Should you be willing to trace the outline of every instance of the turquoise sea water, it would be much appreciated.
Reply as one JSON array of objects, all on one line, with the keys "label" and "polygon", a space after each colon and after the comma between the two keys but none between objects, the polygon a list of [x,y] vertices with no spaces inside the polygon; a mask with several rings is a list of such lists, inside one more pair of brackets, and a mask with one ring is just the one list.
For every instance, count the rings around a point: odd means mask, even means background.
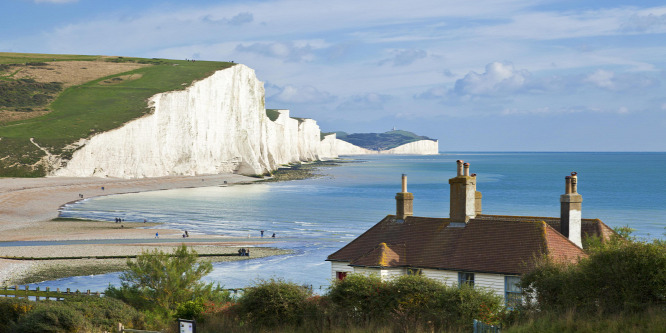
[{"label": "turquoise sea water", "polygon": [[[455,176],[457,159],[471,163],[471,172],[478,174],[477,189],[483,193],[483,212],[489,214],[559,216],[559,196],[564,193],[564,177],[574,170],[579,174],[579,192],[583,197],[583,218],[600,218],[611,227],[628,225],[636,230],[635,235],[648,238],[664,238],[666,217],[666,153],[453,153],[434,156],[362,156],[336,167],[328,167],[321,170],[325,177],[297,181],[192,189],[186,189],[119,195],[91,199],[67,206],[60,216],[91,218],[113,221],[117,216],[129,221],[155,221],[164,223],[163,227],[187,230],[194,238],[199,234],[222,234],[243,239],[258,237],[261,229],[269,236],[275,231],[278,243],[274,246],[293,249],[295,254],[240,262],[215,264],[215,271],[207,278],[230,288],[243,287],[258,279],[277,277],[317,287],[329,285],[330,265],[325,258],[395,210],[394,194],[400,191],[401,173],[408,174],[408,191],[414,193],[414,215],[419,216],[448,217],[449,203],[449,178]],[[110,283],[118,284],[118,273],[50,281],[39,285],[67,288],[102,290]]]}]

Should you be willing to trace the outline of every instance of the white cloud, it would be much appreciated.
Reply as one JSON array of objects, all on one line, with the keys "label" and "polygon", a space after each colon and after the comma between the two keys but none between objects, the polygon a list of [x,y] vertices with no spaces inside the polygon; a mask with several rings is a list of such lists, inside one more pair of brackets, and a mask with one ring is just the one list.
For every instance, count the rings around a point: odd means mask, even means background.
[{"label": "white cloud", "polygon": [[339,110],[355,112],[361,110],[381,110],[385,108],[385,103],[392,98],[388,95],[373,93],[368,93],[363,95],[358,95],[352,96],[338,106],[337,109]]},{"label": "white cloud", "polygon": [[271,88],[277,91],[276,93],[269,97],[269,99],[285,103],[325,103],[332,102],[336,98],[328,92],[318,90],[318,89],[312,86],[301,86],[287,85],[283,87],[272,86]]},{"label": "white cloud", "polygon": [[269,57],[277,58],[293,62],[312,61],[314,58],[313,49],[311,45],[307,44],[303,46],[298,46],[293,43],[289,42],[284,43],[280,42],[275,42],[273,43],[254,43],[247,46],[240,44],[236,46],[236,51],[253,53]]},{"label": "white cloud", "polygon": [[456,95],[465,96],[494,95],[500,93],[517,92],[524,88],[528,81],[531,74],[526,70],[516,70],[511,63],[494,62],[486,65],[485,72],[480,74],[473,71],[469,72],[465,77],[456,81],[453,91]]},{"label": "white cloud", "polygon": [[588,76],[584,81],[589,82],[599,87],[607,89],[614,89],[615,85],[613,81],[614,79],[614,73],[610,71],[599,69],[593,73]]},{"label": "white cloud", "polygon": [[202,21],[209,23],[219,23],[226,24],[234,26],[238,26],[249,23],[253,22],[254,18],[253,14],[249,12],[244,12],[236,15],[231,18],[226,18],[216,19],[211,15],[207,15],[201,18]]},{"label": "white cloud", "polygon": [[661,83],[657,79],[645,73],[625,73],[617,74],[611,71],[599,69],[585,77],[584,82],[590,83],[599,88],[615,92],[620,91],[638,90],[657,86]]},{"label": "white cloud", "polygon": [[657,15],[650,13],[646,15],[641,15],[637,14],[633,15],[629,18],[623,23],[620,29],[621,31],[630,32],[663,32],[666,28],[666,14]]},{"label": "white cloud", "polygon": [[425,58],[427,56],[427,52],[423,50],[419,49],[398,49],[389,51],[392,55],[391,57],[380,61],[379,64],[382,65],[390,63],[394,66],[406,66],[411,64],[417,60]]}]

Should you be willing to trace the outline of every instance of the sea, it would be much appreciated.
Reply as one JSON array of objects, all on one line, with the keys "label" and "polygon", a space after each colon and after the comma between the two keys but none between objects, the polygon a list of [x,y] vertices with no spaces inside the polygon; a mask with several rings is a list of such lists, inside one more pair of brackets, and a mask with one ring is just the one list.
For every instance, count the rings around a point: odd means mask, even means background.
[{"label": "sea", "polygon": [[[395,193],[401,192],[401,176],[406,173],[408,180],[408,191],[414,194],[414,216],[449,217],[449,179],[456,175],[456,159],[470,163],[470,173],[477,173],[477,188],[483,195],[483,212],[487,214],[559,217],[559,199],[565,188],[565,176],[578,172],[578,191],[583,197],[582,218],[598,218],[611,227],[629,226],[640,239],[666,239],[666,153],[548,152],[476,152],[472,153],[444,153],[428,156],[362,156],[342,158],[338,166],[326,166],[318,169],[319,176],[311,179],[216,187],[194,188],[116,195],[87,199],[64,207],[60,216],[112,221],[117,217],[130,221],[162,222],[161,228],[187,230],[191,237],[210,237],[205,235],[223,235],[239,241],[256,241],[264,229],[266,239],[275,234],[275,243],[264,245],[292,250],[292,254],[241,261],[214,264],[214,271],[205,279],[227,288],[242,288],[269,279],[280,279],[310,286],[316,291],[325,291],[331,280],[330,265],[325,258],[390,214],[395,214]],[[31,286],[102,291],[111,284],[120,285],[119,273],[74,277],[40,283]]]}]

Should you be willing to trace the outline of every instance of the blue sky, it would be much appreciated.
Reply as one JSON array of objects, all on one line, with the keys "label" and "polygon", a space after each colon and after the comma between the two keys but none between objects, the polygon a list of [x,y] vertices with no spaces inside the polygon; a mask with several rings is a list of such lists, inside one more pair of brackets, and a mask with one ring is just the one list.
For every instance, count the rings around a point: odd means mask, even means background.
[{"label": "blue sky", "polygon": [[466,1],[426,0],[306,1],[284,0],[261,1],[55,0],[3,0],[0,6],[0,51],[46,53],[89,54],[233,61],[251,66],[266,86],[266,107],[291,109],[294,116],[316,119],[324,131],[383,132],[395,127],[439,139],[442,151],[468,150],[483,151],[666,151],[666,5],[661,1],[588,1],[488,0]]}]

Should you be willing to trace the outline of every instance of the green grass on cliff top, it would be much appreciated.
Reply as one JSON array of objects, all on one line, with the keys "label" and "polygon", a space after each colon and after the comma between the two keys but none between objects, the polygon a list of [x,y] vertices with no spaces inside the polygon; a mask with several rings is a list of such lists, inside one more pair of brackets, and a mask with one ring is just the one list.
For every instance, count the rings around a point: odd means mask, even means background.
[{"label": "green grass on cliff top", "polygon": [[[116,128],[129,121],[142,116],[149,112],[147,101],[149,97],[161,92],[185,89],[194,81],[205,78],[214,72],[234,65],[234,63],[202,61],[191,62],[178,60],[66,55],[53,55],[0,53],[0,64],[23,63],[36,61],[93,60],[102,59],[106,61],[147,63],[151,66],[100,78],[80,85],[67,88],[50,105],[51,112],[43,116],[0,125],[0,176],[43,176],[44,170],[30,170],[27,166],[36,162],[43,156],[29,140],[31,138],[41,146],[46,147],[54,153],[61,153],[64,146],[97,133],[103,132]],[[100,85],[98,82],[133,73],[142,74],[141,78],[110,85]]]}]

